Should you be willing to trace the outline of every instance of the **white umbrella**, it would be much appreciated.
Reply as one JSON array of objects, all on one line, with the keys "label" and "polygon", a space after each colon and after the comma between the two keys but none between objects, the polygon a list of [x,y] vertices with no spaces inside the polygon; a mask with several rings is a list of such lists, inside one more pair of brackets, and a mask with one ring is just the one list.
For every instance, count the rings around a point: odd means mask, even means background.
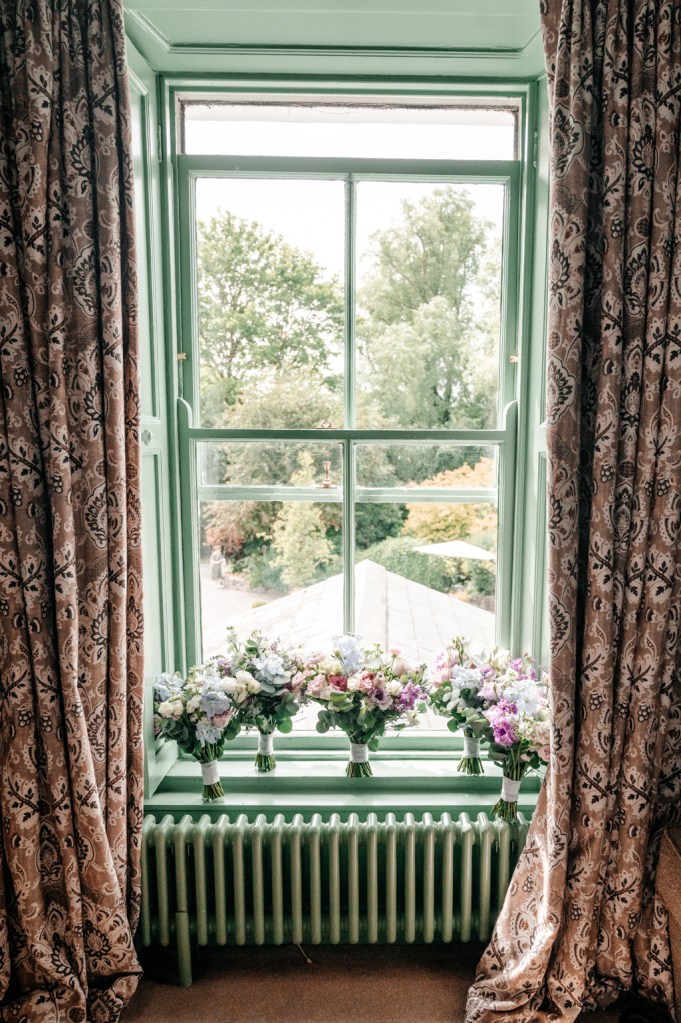
[{"label": "white umbrella", "polygon": [[496,557],[495,553],[476,546],[461,540],[450,541],[430,544],[414,548],[419,552],[444,557],[477,560],[495,561]]}]

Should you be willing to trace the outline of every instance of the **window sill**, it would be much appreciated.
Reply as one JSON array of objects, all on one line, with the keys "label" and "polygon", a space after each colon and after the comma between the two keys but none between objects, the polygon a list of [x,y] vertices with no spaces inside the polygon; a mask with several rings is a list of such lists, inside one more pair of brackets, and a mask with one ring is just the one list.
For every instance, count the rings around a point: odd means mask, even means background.
[{"label": "window sill", "polygon": [[[248,755],[233,753],[220,760],[220,774],[225,794],[222,800],[206,805],[201,798],[201,780],[199,766],[188,758],[176,761],[154,795],[145,801],[145,811],[156,815],[186,813],[194,817],[207,813],[213,820],[222,813],[232,817],[245,814],[251,819],[262,813],[270,818],[279,813],[288,821],[300,813],[306,819],[317,813],[327,820],[332,813],[384,816],[390,812],[401,818],[407,813],[439,815],[446,812],[456,816],[464,812],[473,817],[482,812],[489,814],[499,796],[501,785],[501,770],[490,762],[485,762],[485,775],[474,777],[457,773],[458,756],[443,757],[441,753],[397,756],[379,752],[370,756],[374,777],[354,779],[346,778],[347,752],[335,751],[323,754],[283,753],[277,755],[278,765],[275,771],[264,775],[254,771],[252,750]],[[541,781],[539,775],[528,775],[523,782],[518,810],[527,818],[532,815]]]}]

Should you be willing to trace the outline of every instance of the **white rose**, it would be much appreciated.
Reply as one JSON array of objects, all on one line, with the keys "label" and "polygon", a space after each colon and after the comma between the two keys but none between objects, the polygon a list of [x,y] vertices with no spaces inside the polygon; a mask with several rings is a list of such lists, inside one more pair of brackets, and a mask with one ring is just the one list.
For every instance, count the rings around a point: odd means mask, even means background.
[{"label": "white rose", "polygon": [[238,670],[236,673],[236,678],[237,682],[243,685],[248,685],[249,682],[255,678],[249,671],[243,670]]},{"label": "white rose", "polygon": [[244,702],[248,695],[248,691],[245,685],[240,685],[238,684],[234,692],[234,698],[236,703],[240,704]]},{"label": "white rose", "polygon": [[187,712],[191,714],[200,707],[202,703],[202,699],[200,695],[195,695],[188,701],[187,706]]},{"label": "white rose", "polygon": [[253,678],[248,681],[246,686],[248,693],[253,694],[259,693],[262,687],[260,682]]},{"label": "white rose", "polygon": [[398,694],[401,690],[402,686],[401,682],[397,679],[392,679],[387,682],[385,686],[386,690],[389,695],[394,696]]},{"label": "white rose", "polygon": [[237,681],[233,678],[223,678],[220,683],[220,687],[225,694],[231,695],[235,690],[237,686]]},{"label": "white rose", "polygon": [[178,719],[181,717],[184,710],[184,706],[182,700],[175,699],[171,699],[161,703],[158,709],[158,713],[165,718],[173,718]]},{"label": "white rose", "polygon": [[326,663],[327,674],[334,675],[343,675],[343,667],[341,663],[338,659],[331,659]]}]

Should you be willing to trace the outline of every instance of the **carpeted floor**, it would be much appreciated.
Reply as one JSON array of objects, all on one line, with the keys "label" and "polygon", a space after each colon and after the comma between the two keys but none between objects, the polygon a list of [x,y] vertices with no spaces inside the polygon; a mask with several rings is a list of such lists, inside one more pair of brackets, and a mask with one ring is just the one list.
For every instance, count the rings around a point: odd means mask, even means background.
[{"label": "carpeted floor", "polygon": [[[174,984],[174,956],[172,952],[145,960],[146,974],[128,1010],[122,1015],[122,1023],[463,1023],[466,994],[482,949],[478,945],[460,946],[335,946],[304,947],[312,963],[308,964],[297,947],[236,948],[203,952],[192,988],[181,989]],[[617,1011],[582,1016],[582,1023],[618,1023]]]}]

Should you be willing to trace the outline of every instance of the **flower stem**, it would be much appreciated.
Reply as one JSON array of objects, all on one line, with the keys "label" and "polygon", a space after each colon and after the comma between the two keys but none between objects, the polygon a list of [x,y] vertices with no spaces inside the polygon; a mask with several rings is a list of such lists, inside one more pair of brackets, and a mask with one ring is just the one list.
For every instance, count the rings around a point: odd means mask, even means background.
[{"label": "flower stem", "polygon": [[355,778],[368,777],[373,775],[370,762],[356,763],[349,761],[346,767],[346,774],[348,777]]},{"label": "flower stem", "polygon": [[518,820],[517,809],[518,805],[517,802],[509,802],[500,797],[492,810],[492,815],[510,823],[514,823]]},{"label": "flower stem", "polygon": [[224,796],[224,791],[220,781],[209,785],[203,785],[203,801],[208,802],[213,801]]},{"label": "flower stem", "polygon": [[273,770],[276,766],[276,762],[273,745],[273,734],[270,730],[266,732],[258,730],[258,747],[255,762],[256,769],[261,772],[267,772]]},{"label": "flower stem", "polygon": [[[520,746],[514,745],[509,748],[503,768],[503,777],[516,782],[520,782],[526,773],[527,765],[520,759]],[[510,823],[515,823],[518,819],[517,809],[518,805],[517,800],[508,800],[504,798],[502,790],[502,796],[492,809],[492,815]]]},{"label": "flower stem", "polygon": [[484,773],[482,761],[480,757],[462,756],[459,762],[457,770],[462,773],[473,776],[478,776]]}]

